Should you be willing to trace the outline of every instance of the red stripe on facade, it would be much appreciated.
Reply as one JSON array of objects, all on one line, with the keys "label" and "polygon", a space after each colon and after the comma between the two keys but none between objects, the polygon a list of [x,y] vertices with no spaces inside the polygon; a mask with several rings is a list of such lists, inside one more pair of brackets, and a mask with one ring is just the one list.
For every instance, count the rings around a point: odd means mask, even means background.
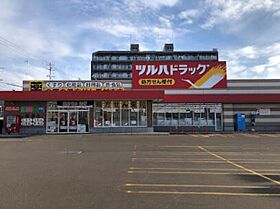
[{"label": "red stripe on facade", "polygon": [[280,94],[203,94],[171,95],[164,95],[164,90],[125,90],[123,91],[40,91],[36,92],[26,91],[0,91],[0,100],[11,101],[48,101],[55,100],[53,101],[62,100],[68,101],[83,100],[159,100],[163,102],[171,102],[198,103],[280,103]]},{"label": "red stripe on facade", "polygon": [[0,91],[0,100],[11,101],[48,101],[55,100],[53,101],[61,100],[65,100],[63,101],[69,100],[73,101],[78,100],[162,100],[164,97],[164,91],[162,90],[125,90],[123,91]]},{"label": "red stripe on facade", "polygon": [[196,103],[279,103],[280,101],[280,94],[206,94],[208,95],[199,94],[193,95],[195,94],[189,94],[187,95],[165,95],[163,102],[168,102],[166,103],[173,102]]}]

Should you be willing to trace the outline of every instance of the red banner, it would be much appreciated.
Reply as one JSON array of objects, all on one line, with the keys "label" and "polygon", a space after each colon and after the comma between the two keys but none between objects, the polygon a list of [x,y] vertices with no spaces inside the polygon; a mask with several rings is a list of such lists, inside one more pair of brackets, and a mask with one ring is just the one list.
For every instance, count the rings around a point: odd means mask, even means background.
[{"label": "red banner", "polygon": [[169,61],[171,62],[163,61],[165,62],[133,62],[132,67],[132,87],[137,89],[144,88],[148,89],[152,88],[163,89],[181,89],[192,88],[196,89],[201,88],[205,89],[210,88],[227,88],[226,67],[226,62],[210,61],[180,62]]}]

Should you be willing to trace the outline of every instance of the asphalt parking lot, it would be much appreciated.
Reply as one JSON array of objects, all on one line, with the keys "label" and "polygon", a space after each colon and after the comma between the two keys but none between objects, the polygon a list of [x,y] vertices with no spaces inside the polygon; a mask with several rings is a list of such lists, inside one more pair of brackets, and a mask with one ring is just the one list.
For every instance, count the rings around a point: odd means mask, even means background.
[{"label": "asphalt parking lot", "polygon": [[157,135],[142,136],[138,135],[96,135],[36,136],[19,139],[0,139],[0,209],[90,209],[94,208],[103,209],[167,209],[187,208],[196,209],[234,209],[238,208],[255,209],[278,209],[280,205],[280,134],[254,134],[241,133],[237,134]]}]

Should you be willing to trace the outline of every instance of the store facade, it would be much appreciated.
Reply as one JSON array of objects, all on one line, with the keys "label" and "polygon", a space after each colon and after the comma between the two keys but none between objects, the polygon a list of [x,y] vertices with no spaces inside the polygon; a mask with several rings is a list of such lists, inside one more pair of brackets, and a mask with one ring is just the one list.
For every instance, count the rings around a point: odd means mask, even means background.
[{"label": "store facade", "polygon": [[212,132],[235,131],[235,115],[242,112],[246,118],[246,130],[251,130],[253,121],[255,131],[280,131],[280,80],[275,79],[265,80],[227,80],[226,75],[226,63],[217,61],[211,62],[135,62],[132,66],[132,80],[86,81],[23,81],[23,91],[1,91],[0,100],[4,101],[3,113],[4,117],[3,133],[38,134],[104,133],[113,132],[121,132],[125,133],[134,132]]},{"label": "store facade", "polygon": [[5,101],[4,118],[4,133],[14,132],[25,134],[57,134],[115,132],[142,132],[153,131],[152,124],[152,102],[163,100],[164,92],[160,90],[152,90],[148,91],[127,89],[123,88],[124,83],[116,82],[78,81],[26,81],[24,91],[1,92],[0,97]]}]

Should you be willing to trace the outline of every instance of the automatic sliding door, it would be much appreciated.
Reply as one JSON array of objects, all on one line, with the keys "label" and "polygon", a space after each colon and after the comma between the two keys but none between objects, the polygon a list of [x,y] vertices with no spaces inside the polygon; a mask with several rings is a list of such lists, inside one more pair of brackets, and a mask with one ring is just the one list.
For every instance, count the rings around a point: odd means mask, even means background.
[{"label": "automatic sliding door", "polygon": [[215,116],[216,117],[215,120],[215,127],[216,131],[222,131],[222,114],[220,113],[216,113]]},{"label": "automatic sliding door", "polygon": [[68,111],[69,119],[69,132],[77,132],[77,126],[78,116],[76,111],[70,111],[69,113]]},{"label": "automatic sliding door", "polygon": [[68,123],[69,119],[68,112],[59,112],[59,132],[64,133],[64,132],[68,132]]}]

